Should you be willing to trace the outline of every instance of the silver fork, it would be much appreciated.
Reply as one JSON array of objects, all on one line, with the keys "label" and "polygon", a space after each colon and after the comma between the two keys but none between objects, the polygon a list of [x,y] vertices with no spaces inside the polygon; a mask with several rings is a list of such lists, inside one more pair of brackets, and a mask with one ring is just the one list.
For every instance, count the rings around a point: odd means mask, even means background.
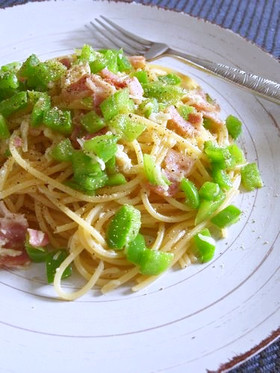
[{"label": "silver fork", "polygon": [[122,48],[127,55],[143,55],[149,62],[165,56],[173,57],[183,62],[193,66],[205,72],[215,75],[250,91],[250,92],[275,103],[280,104],[280,83],[276,82],[254,74],[246,72],[237,68],[199,58],[174,49],[163,43],[155,42],[145,39],[128,31],[104,16],[100,16],[100,19],[95,18],[95,23],[90,21],[92,31],[96,29],[95,37],[101,41],[104,46],[118,48]]}]

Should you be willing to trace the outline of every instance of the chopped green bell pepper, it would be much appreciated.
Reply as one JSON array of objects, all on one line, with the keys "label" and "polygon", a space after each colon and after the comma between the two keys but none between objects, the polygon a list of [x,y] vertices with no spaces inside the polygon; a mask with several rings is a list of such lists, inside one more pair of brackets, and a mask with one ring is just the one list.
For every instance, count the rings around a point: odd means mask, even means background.
[{"label": "chopped green bell pepper", "polygon": [[201,200],[197,214],[195,220],[195,225],[197,225],[203,221],[207,220],[221,205],[224,201],[226,196],[222,191],[216,198],[214,201],[209,200],[205,199]]},{"label": "chopped green bell pepper", "polygon": [[43,112],[43,124],[53,130],[65,135],[67,135],[71,134],[72,130],[72,125],[71,112],[66,110],[62,110],[57,107],[52,107],[52,108]]},{"label": "chopped green bell pepper", "polygon": [[5,117],[7,117],[14,113],[27,107],[28,103],[28,99],[27,92],[18,92],[12,96],[0,102],[0,113]]},{"label": "chopped green bell pepper", "polygon": [[51,102],[50,97],[46,94],[41,94],[41,95],[36,102],[33,107],[31,115],[31,126],[36,127],[40,125],[43,121],[44,115],[51,107]]},{"label": "chopped green bell pepper", "polygon": [[31,245],[27,243],[25,243],[25,249],[31,261],[36,263],[45,262],[47,258],[48,254],[48,250],[44,247],[34,247]]},{"label": "chopped green bell pepper", "polygon": [[[46,270],[48,283],[52,283],[54,280],[55,275],[57,270],[62,263],[66,258],[68,256],[68,252],[63,249],[61,249],[56,251],[48,253],[46,260]],[[62,278],[64,279],[72,275],[72,267],[70,264],[65,270],[63,273]]]},{"label": "chopped green bell pepper", "polygon": [[10,132],[6,121],[3,115],[1,113],[0,115],[0,140],[6,139],[10,137]]},{"label": "chopped green bell pepper", "polygon": [[140,262],[140,272],[144,275],[158,275],[163,272],[167,270],[171,263],[174,257],[174,254],[165,252],[157,251],[149,249],[147,249],[142,252]]},{"label": "chopped green bell pepper", "polygon": [[209,261],[213,258],[215,251],[215,241],[211,236],[210,231],[206,228],[194,236],[195,251],[195,254],[202,263],[208,262]]},{"label": "chopped green bell pepper", "polygon": [[155,82],[150,82],[143,84],[144,94],[144,96],[150,98],[152,97],[157,99],[157,101],[166,104],[171,105],[175,104],[181,99],[185,92],[184,89],[178,86],[174,85],[169,85],[164,83],[160,81],[153,81]]},{"label": "chopped green bell pepper", "polygon": [[128,205],[123,205],[116,213],[113,218],[110,222],[107,229],[106,234],[106,240],[109,247],[116,250],[121,250],[132,241],[135,239],[139,232],[141,224],[141,216],[140,211],[132,206]]},{"label": "chopped green bell pepper", "polygon": [[195,108],[191,106],[187,105],[179,105],[177,109],[180,115],[186,120],[188,120],[189,114],[193,113],[195,110]]},{"label": "chopped green bell pepper", "polygon": [[74,176],[77,180],[84,175],[89,176],[100,176],[102,175],[102,171],[100,165],[90,157],[81,151],[77,150],[75,151],[74,151],[71,157],[71,160],[74,173]]},{"label": "chopped green bell pepper", "polygon": [[159,165],[156,164],[154,159],[152,155],[144,154],[143,160],[144,160],[143,164],[144,168],[144,173],[146,177],[150,184],[157,186],[160,186],[167,190],[170,184],[169,180],[166,178],[161,169]]},{"label": "chopped green bell pepper", "polygon": [[74,149],[69,138],[67,138],[58,143],[56,146],[54,146],[50,154],[51,154],[52,158],[60,162],[66,162],[71,161],[73,153],[74,153]]},{"label": "chopped green bell pepper", "polygon": [[219,196],[220,192],[220,189],[219,184],[212,182],[207,181],[207,182],[204,183],[199,190],[199,194],[200,198],[208,200],[215,200],[215,198]]},{"label": "chopped green bell pepper", "polygon": [[122,114],[115,116],[108,124],[110,128],[114,130],[125,140],[130,142],[138,138],[141,134],[146,128],[146,126],[144,123],[140,121],[136,118],[131,118],[129,114]]},{"label": "chopped green bell pepper", "polygon": [[164,75],[158,77],[159,81],[160,81],[166,84],[171,85],[180,85],[182,80],[181,79],[178,75],[171,73]]},{"label": "chopped green bell pepper", "polygon": [[106,126],[104,118],[100,117],[95,111],[90,111],[82,116],[81,118],[81,122],[82,126],[86,129],[86,131],[91,134],[97,132]]},{"label": "chopped green bell pepper", "polygon": [[91,72],[95,74],[102,70],[102,69],[106,68],[112,72],[115,73],[119,72],[118,71],[118,62],[117,55],[116,51],[108,49],[106,50],[99,50],[100,54],[96,56],[96,59],[90,62],[90,66]]},{"label": "chopped green bell pepper", "polygon": [[108,121],[117,115],[132,112],[134,111],[134,105],[133,101],[129,98],[129,90],[126,88],[119,90],[112,95],[107,98],[100,104],[100,108],[103,115],[106,121]]},{"label": "chopped green bell pepper", "polygon": [[204,151],[211,163],[213,163],[219,167],[220,169],[224,169],[231,168],[233,163],[232,157],[230,151],[226,148],[220,147],[216,145],[212,142],[210,141],[206,141],[204,145]]},{"label": "chopped green bell pepper", "polygon": [[139,106],[138,109],[146,118],[149,118],[152,113],[157,113],[159,110],[159,106],[157,100],[154,98],[144,100]]},{"label": "chopped green bell pepper", "polygon": [[149,82],[149,80],[147,72],[143,70],[140,70],[133,72],[132,76],[135,76],[137,78],[141,85]]},{"label": "chopped green bell pepper", "polygon": [[197,189],[193,182],[186,178],[181,179],[180,188],[184,193],[186,198],[185,201],[186,205],[192,209],[196,209],[199,207],[200,201],[199,194]]},{"label": "chopped green bell pepper", "polygon": [[114,156],[117,151],[117,141],[119,140],[119,136],[118,136],[111,134],[104,134],[106,135],[97,136],[89,140],[85,141],[83,145],[83,149],[87,154],[92,153],[93,153],[100,158],[105,162],[106,162]]},{"label": "chopped green bell pepper", "polygon": [[125,176],[123,174],[119,173],[116,173],[108,176],[108,180],[106,184],[107,186],[111,186],[122,185],[126,183],[127,182]]},{"label": "chopped green bell pepper", "polygon": [[221,169],[217,166],[214,166],[212,170],[212,175],[213,181],[219,185],[222,190],[228,190],[232,187],[232,183],[229,176],[228,175],[225,170]]},{"label": "chopped green bell pepper", "polygon": [[220,228],[223,228],[232,224],[236,223],[240,218],[241,212],[238,208],[233,205],[230,205],[221,211],[211,219],[211,222]]},{"label": "chopped green bell pepper", "polygon": [[133,263],[138,265],[140,264],[143,252],[146,250],[146,245],[145,240],[143,235],[139,233],[135,238],[135,239],[130,242],[125,248],[125,252],[127,260]]},{"label": "chopped green bell pepper", "polygon": [[241,170],[241,182],[243,186],[246,190],[251,191],[257,188],[262,188],[263,184],[258,167],[256,163],[251,163],[244,166]]},{"label": "chopped green bell pepper", "polygon": [[239,137],[242,132],[242,124],[240,120],[234,116],[233,115],[229,115],[226,119],[226,126],[231,137],[235,140]]}]

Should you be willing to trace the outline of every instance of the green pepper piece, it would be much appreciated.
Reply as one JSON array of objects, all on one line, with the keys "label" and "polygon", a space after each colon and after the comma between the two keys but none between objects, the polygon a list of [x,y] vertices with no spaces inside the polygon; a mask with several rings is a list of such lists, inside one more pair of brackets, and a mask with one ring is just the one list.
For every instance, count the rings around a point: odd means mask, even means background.
[{"label": "green pepper piece", "polygon": [[106,50],[99,50],[100,55],[96,56],[96,59],[91,62],[90,61],[90,66],[91,72],[95,74],[102,70],[102,69],[106,68],[112,72],[115,73],[119,72],[118,71],[118,66],[117,55],[116,51],[108,49]]},{"label": "green pepper piece", "polygon": [[222,190],[228,190],[232,187],[232,183],[229,176],[228,175],[225,170],[221,169],[217,166],[214,166],[212,170],[212,175],[213,181],[219,185]]},{"label": "green pepper piece", "polygon": [[240,218],[241,212],[238,208],[233,205],[230,205],[221,211],[211,219],[211,222],[220,228],[224,228],[225,227],[233,224],[237,222]]},{"label": "green pepper piece", "polygon": [[200,262],[204,263],[209,261],[213,258],[215,251],[215,241],[211,236],[210,231],[206,228],[204,229],[194,236],[195,250],[195,255],[199,258]]},{"label": "green pepper piece", "polygon": [[197,214],[195,220],[195,225],[197,225],[206,220],[221,206],[224,201],[226,196],[222,191],[216,198],[217,199],[213,201],[205,199],[201,200]]},{"label": "green pepper piece", "polygon": [[20,80],[22,80],[29,81],[29,85],[31,86],[35,86],[37,82],[35,74],[35,67],[41,62],[35,54],[31,54],[22,65],[18,72],[19,81]]},{"label": "green pepper piece", "polygon": [[28,101],[27,92],[19,92],[8,98],[0,102],[0,113],[5,117],[7,117],[16,112],[27,107]]},{"label": "green pepper piece", "polygon": [[71,156],[71,160],[75,178],[77,180],[84,175],[95,176],[101,176],[102,174],[101,168],[99,164],[90,157],[81,151],[75,150]]},{"label": "green pepper piece", "polygon": [[242,124],[240,120],[234,116],[233,115],[229,115],[226,119],[226,126],[231,137],[235,140],[239,137],[242,132]]},{"label": "green pepper piece", "polygon": [[110,175],[106,184],[107,186],[111,186],[122,185],[126,183],[127,182],[124,175],[120,173],[115,173],[117,174]]},{"label": "green pepper piece", "polygon": [[144,275],[158,275],[163,272],[167,270],[171,263],[174,257],[174,254],[165,252],[157,251],[149,249],[145,249],[147,250],[144,250],[141,256],[140,263],[140,272]]},{"label": "green pepper piece", "polygon": [[144,168],[144,173],[146,177],[150,184],[163,187],[163,188],[167,190],[170,184],[169,180],[166,178],[161,169],[159,165],[157,165],[152,155],[144,154],[143,160],[144,160],[143,164]]},{"label": "green pepper piece", "polygon": [[119,90],[112,95],[107,98],[100,104],[100,108],[103,115],[106,121],[108,121],[114,117],[118,114],[122,114],[126,113],[133,112],[134,108],[134,104],[133,102],[129,97],[129,90],[126,88]]},{"label": "green pepper piece", "polygon": [[17,72],[21,66],[21,63],[19,62],[11,62],[13,63],[9,63],[0,67],[2,68],[0,70],[4,72]]},{"label": "green pepper piece", "polygon": [[149,118],[152,113],[157,113],[159,110],[159,106],[157,100],[154,98],[144,100],[139,106],[138,109],[141,112],[139,113],[143,113],[146,118]]},{"label": "green pepper piece", "polygon": [[188,120],[189,114],[193,113],[195,111],[194,107],[187,105],[181,105],[177,107],[179,114],[186,120]]},{"label": "green pepper piece", "polygon": [[172,85],[167,85],[160,81],[155,81],[153,82],[149,82],[145,84],[143,84],[144,94],[145,97],[152,97],[157,99],[157,101],[166,104],[171,105],[175,104],[181,99],[185,92],[184,89],[178,86]]},{"label": "green pepper piece", "polygon": [[161,76],[159,76],[159,80],[166,84],[173,85],[180,85],[182,80],[181,79],[178,75],[171,73]]},{"label": "green pepper piece", "polygon": [[149,80],[147,72],[143,70],[140,70],[133,72],[132,76],[135,76],[137,78],[141,85],[149,82]]},{"label": "green pepper piece", "polygon": [[66,110],[62,110],[56,107],[54,107],[49,110],[45,111],[43,115],[43,124],[53,130],[65,135],[69,135],[72,131],[72,127],[71,112]]},{"label": "green pepper piece", "polygon": [[[63,249],[58,250],[53,252],[49,252],[46,259],[46,267],[47,277],[48,283],[52,283],[54,280],[55,275],[57,270],[62,263],[67,257],[69,255],[67,251]],[[62,278],[63,279],[67,278],[67,277],[71,276],[72,272],[72,267],[70,264],[65,270],[63,273]]]},{"label": "green pepper piece", "polygon": [[78,177],[76,176],[75,175],[73,180],[76,185],[75,189],[78,189],[83,191],[90,192],[94,191],[107,185],[108,181],[108,177],[104,172],[100,174],[94,176],[88,175],[83,174]]},{"label": "green pepper piece", "polygon": [[185,201],[186,205],[192,209],[196,209],[199,207],[200,201],[199,194],[197,189],[193,182],[192,182],[186,178],[184,178],[181,180],[180,187],[183,192],[184,192],[186,199]]},{"label": "green pepper piece", "polygon": [[145,240],[143,235],[139,233],[135,238],[135,239],[128,244],[125,248],[125,252],[127,260],[135,264],[139,265],[141,261],[142,253],[143,255],[144,250],[146,250],[146,245]]},{"label": "green pepper piece", "polygon": [[232,157],[230,152],[227,148],[223,148],[216,145],[212,142],[210,141],[206,141],[204,147],[204,151],[210,161],[215,164],[221,169],[224,169],[231,168],[233,163]]},{"label": "green pepper piece", "polygon": [[199,190],[199,194],[200,198],[210,200],[215,200],[215,198],[219,196],[220,190],[221,192],[219,185],[216,183],[210,182],[208,181],[204,183]]},{"label": "green pepper piece", "polygon": [[51,154],[52,158],[60,162],[66,162],[71,161],[74,150],[74,149],[69,138],[67,138],[58,143],[56,146],[54,146],[50,154]]},{"label": "green pepper piece", "polygon": [[109,159],[106,163],[106,170],[108,175],[112,175],[117,173],[116,161],[116,157],[114,155],[113,157]]},{"label": "green pepper piece", "polygon": [[82,126],[86,129],[86,131],[90,133],[90,134],[98,132],[100,130],[105,127],[105,122],[103,118],[98,115],[95,111],[90,111],[81,117],[81,122]]},{"label": "green pepper piece", "polygon": [[233,145],[229,145],[227,148],[231,155],[232,159],[232,167],[245,163],[245,157],[243,151],[235,144],[231,144]]},{"label": "green pepper piece", "polygon": [[123,72],[127,72],[131,71],[132,67],[132,66],[130,62],[126,56],[124,55],[122,50],[121,50],[117,52],[117,59],[118,71]]},{"label": "green pepper piece", "polygon": [[100,158],[105,162],[106,162],[114,156],[117,151],[117,142],[119,138],[120,137],[112,134],[104,134],[106,135],[97,136],[89,140],[85,141],[83,145],[83,149],[87,154],[89,153],[93,153]]},{"label": "green pepper piece", "polygon": [[86,62],[90,62],[94,61],[97,57],[97,53],[96,52],[92,47],[92,46],[85,44],[79,52],[78,57],[78,61]]},{"label": "green pepper piece", "polygon": [[116,116],[108,123],[108,124],[110,128],[114,130],[125,140],[130,142],[138,138],[141,134],[146,128],[146,125],[140,121],[136,118],[131,118],[129,114],[121,114]]},{"label": "green pepper piece", "polygon": [[5,90],[14,90],[18,88],[19,87],[19,83],[17,78],[16,73],[8,71],[6,72],[0,72],[0,91]]},{"label": "green pepper piece", "polygon": [[1,113],[0,115],[0,140],[6,139],[10,137],[10,132],[6,121],[3,115]]},{"label": "green pepper piece", "polygon": [[251,191],[257,188],[262,188],[263,184],[258,167],[256,163],[251,163],[244,166],[241,170],[241,182],[243,186],[246,190]]},{"label": "green pepper piece", "polygon": [[36,127],[38,126],[43,122],[44,114],[49,110],[51,106],[51,102],[50,97],[46,94],[41,94],[36,103],[34,104],[31,115],[31,126]]},{"label": "green pepper piece", "polygon": [[139,232],[141,224],[141,216],[140,211],[132,206],[128,205],[123,205],[116,213],[113,218],[110,222],[106,234],[106,240],[109,247],[118,250],[122,249],[132,241],[135,239]]},{"label": "green pepper piece", "polygon": [[211,132],[213,130],[212,126],[213,128],[213,120],[209,118],[205,118],[207,117],[203,118],[203,124],[204,128],[205,128]]},{"label": "green pepper piece", "polygon": [[42,247],[34,247],[31,245],[27,243],[25,243],[25,249],[31,261],[37,263],[41,262],[45,262],[47,258],[48,252],[46,248]]}]

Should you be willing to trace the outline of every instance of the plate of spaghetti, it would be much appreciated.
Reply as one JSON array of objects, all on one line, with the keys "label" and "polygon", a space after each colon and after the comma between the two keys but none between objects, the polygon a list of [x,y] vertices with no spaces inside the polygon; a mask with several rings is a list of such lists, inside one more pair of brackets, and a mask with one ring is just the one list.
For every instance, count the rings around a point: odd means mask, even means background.
[{"label": "plate of spaghetti", "polygon": [[[1,312],[1,334],[12,343],[14,338],[22,338],[25,351],[39,338],[36,353],[43,349],[56,368],[60,353],[67,362],[67,370],[94,367],[99,371],[111,372],[113,367],[122,372],[187,371],[216,370],[236,353],[243,354],[273,333],[277,336],[279,309],[275,295],[279,289],[276,258],[279,253],[279,220],[277,216],[279,189],[276,178],[279,171],[278,123],[274,118],[278,107],[167,57],[153,65],[140,56],[128,56],[121,50],[103,48],[85,26],[95,16],[106,13],[133,30],[132,15],[139,11],[141,25],[149,27],[155,37],[160,37],[160,26],[168,12],[172,28],[165,34],[168,41],[179,35],[178,46],[185,44],[210,58],[226,49],[225,58],[238,65],[229,47],[216,47],[221,41],[215,27],[183,15],[138,5],[83,1],[84,8],[74,2],[57,1],[16,7],[4,12],[11,20],[19,13],[24,32],[20,41],[16,32],[10,35],[10,45],[2,43],[0,77],[0,284],[6,303]],[[258,55],[271,66],[272,73],[279,69],[274,60],[250,44],[249,58]],[[226,31],[227,40],[245,50],[249,44]],[[185,21],[196,42],[185,40],[181,31]],[[76,362],[70,351],[73,345],[78,345],[79,355]],[[200,37],[205,31],[211,43],[208,49]],[[37,31],[39,22],[46,23],[44,13],[50,25]],[[27,26],[27,16],[34,15],[34,24]],[[147,12],[153,12],[155,21],[147,20]],[[8,372],[10,360],[6,358],[4,368]],[[59,20],[62,12],[66,20],[63,26]],[[21,316],[10,311],[19,307]],[[34,363],[39,370],[39,354]],[[108,350],[113,356],[109,359],[105,357]],[[159,345],[157,350],[150,349],[153,344]]]}]

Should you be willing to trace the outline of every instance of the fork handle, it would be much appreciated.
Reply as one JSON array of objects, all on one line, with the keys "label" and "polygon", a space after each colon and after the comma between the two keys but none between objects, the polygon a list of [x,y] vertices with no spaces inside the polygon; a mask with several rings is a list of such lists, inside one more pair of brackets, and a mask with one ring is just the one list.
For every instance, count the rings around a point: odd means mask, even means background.
[{"label": "fork handle", "polygon": [[167,55],[172,56],[180,60],[189,64],[194,65],[202,70],[213,74],[226,80],[236,84],[240,87],[245,88],[249,90],[253,93],[258,95],[266,99],[275,103],[280,104],[280,85],[279,83],[254,74],[246,72],[237,68],[225,65],[221,63],[216,63],[203,59],[198,58],[173,49],[169,49],[166,53]]}]

